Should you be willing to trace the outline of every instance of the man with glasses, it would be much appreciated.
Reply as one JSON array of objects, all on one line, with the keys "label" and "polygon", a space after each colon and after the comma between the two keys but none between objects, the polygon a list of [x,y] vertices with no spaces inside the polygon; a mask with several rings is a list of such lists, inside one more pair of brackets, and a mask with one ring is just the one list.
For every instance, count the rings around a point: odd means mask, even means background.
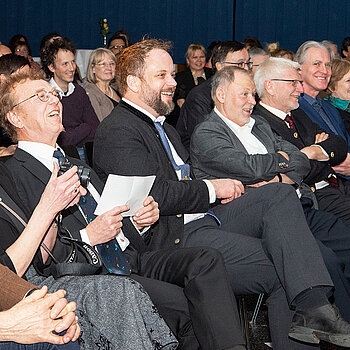
[{"label": "man with glasses", "polygon": [[[181,141],[188,150],[189,148],[191,135],[196,125],[203,121],[205,116],[210,113],[214,106],[211,96],[211,78],[202,84],[191,90],[186,99],[180,111],[180,116],[176,128],[181,137]],[[247,70],[251,70],[253,64],[250,59],[248,51],[242,43],[235,41],[227,41],[219,44],[214,49],[211,60],[214,73],[221,70],[224,66],[235,66]]]},{"label": "man with glasses", "polygon": [[52,87],[56,88],[62,99],[63,111],[63,123],[64,129],[59,138],[58,142],[61,146],[68,145],[72,145],[76,146],[80,157],[83,161],[86,161],[84,147],[85,144],[93,141],[96,129],[99,123],[97,116],[84,89],[77,84],[73,82],[76,68],[75,57],[76,50],[73,42],[66,38],[59,38],[53,40],[46,48],[43,52],[41,61],[43,68],[47,75],[51,77],[49,82]]},{"label": "man with glasses", "polygon": [[108,44],[108,49],[111,50],[116,57],[127,47],[126,38],[119,34],[115,34],[109,39]]}]

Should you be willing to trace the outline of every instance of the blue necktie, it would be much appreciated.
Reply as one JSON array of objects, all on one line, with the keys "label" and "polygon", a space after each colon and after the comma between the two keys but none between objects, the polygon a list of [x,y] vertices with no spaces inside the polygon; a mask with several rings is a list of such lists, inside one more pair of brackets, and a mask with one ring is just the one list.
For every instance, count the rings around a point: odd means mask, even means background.
[{"label": "blue necktie", "polygon": [[[158,131],[161,138],[161,140],[165,148],[175,170],[175,171],[180,170],[181,170],[181,179],[184,180],[191,180],[190,173],[190,167],[188,164],[178,165],[177,164],[174,159],[171,150],[169,143],[166,136],[165,131],[163,127],[160,122],[154,122],[154,124]],[[214,213],[210,208],[206,213],[208,215],[214,218],[218,225],[221,226],[221,222],[220,220]]]},{"label": "blue necktie", "polygon": [[[131,275],[131,268],[124,253],[120,247],[117,240],[114,238],[108,242],[100,244],[95,246],[102,259],[103,263],[109,272],[113,274],[124,275]],[[78,204],[84,213],[85,218],[87,221],[89,223],[97,217],[94,214],[95,208],[96,210],[97,203],[88,190],[86,196],[81,196]],[[60,150],[56,149],[54,152],[53,156],[59,160],[64,156]]]},{"label": "blue necktie", "polygon": [[321,117],[328,126],[330,129],[334,134],[339,134],[333,125],[333,124],[324,110],[320,101],[317,100],[312,103],[312,107],[319,113]]}]

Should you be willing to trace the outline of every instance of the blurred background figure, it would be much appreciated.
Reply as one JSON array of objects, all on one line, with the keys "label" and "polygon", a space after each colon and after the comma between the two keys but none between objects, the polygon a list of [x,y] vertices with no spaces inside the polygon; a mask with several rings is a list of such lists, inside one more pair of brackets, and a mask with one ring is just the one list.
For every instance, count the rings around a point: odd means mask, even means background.
[{"label": "blurred background figure", "polygon": [[261,48],[250,48],[252,49],[248,49],[248,54],[249,52],[250,59],[253,63],[252,67],[252,71],[253,77],[260,64],[262,63],[270,57],[270,53]]},{"label": "blurred background figure", "polygon": [[245,46],[247,50],[255,48],[258,48],[263,49],[263,47],[258,38],[254,37],[246,37],[243,41],[243,43]]},{"label": "blurred background figure", "polygon": [[14,36],[9,40],[8,46],[13,54],[14,54],[25,57],[29,62],[31,70],[32,69],[38,72],[41,68],[39,64],[37,62],[33,61],[31,49],[28,40],[24,35],[18,34]]},{"label": "blurred background figure", "polygon": [[115,34],[109,39],[108,43],[108,47],[113,53],[113,54],[117,56],[118,55],[127,47],[127,39],[123,36],[119,34]]},{"label": "blurred background figure", "polygon": [[211,60],[214,48],[219,44],[222,42],[218,40],[215,41],[212,41],[208,47],[207,46],[206,61],[207,61],[205,67],[212,69],[212,65]]},{"label": "blurred background figure", "polygon": [[326,47],[330,49],[333,53],[333,58],[340,58],[339,52],[338,50],[338,46],[333,42],[329,40],[323,40],[321,43]]},{"label": "blurred background figure", "polygon": [[100,121],[107,117],[118,103],[120,99],[115,89],[110,85],[115,76],[116,57],[110,50],[102,48],[98,48],[91,53],[86,73],[87,81],[84,86],[86,92],[94,109],[96,114]]},{"label": "blurred background figure", "polygon": [[117,35],[124,37],[126,43],[126,47],[130,46],[131,44],[132,46],[132,42],[130,37],[126,31],[122,29],[120,30],[119,30],[114,34]]},{"label": "blurred background figure", "polygon": [[350,131],[350,62],[345,59],[339,58],[333,60],[332,65],[332,73],[327,91],[330,93],[325,98],[326,101],[330,103],[338,109],[341,116],[344,122],[346,128],[349,133]]},{"label": "blurred background figure", "polygon": [[350,37],[345,37],[342,42],[341,47],[341,53],[342,57],[348,60],[350,60],[350,54],[349,50],[350,44]]}]

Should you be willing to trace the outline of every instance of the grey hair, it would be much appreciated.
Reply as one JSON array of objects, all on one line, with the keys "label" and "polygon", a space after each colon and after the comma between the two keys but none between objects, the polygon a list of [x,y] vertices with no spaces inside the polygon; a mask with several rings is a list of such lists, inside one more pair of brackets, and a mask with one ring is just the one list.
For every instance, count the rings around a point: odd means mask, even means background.
[{"label": "grey hair", "polygon": [[300,67],[299,63],[290,60],[285,58],[275,57],[271,57],[266,60],[260,65],[255,73],[254,77],[254,81],[256,88],[257,93],[261,99],[264,95],[264,90],[265,92],[264,84],[266,80],[275,79],[279,78],[283,79],[286,70],[293,69],[298,70]]},{"label": "grey hair", "polygon": [[249,49],[248,51],[250,58],[254,57],[255,56],[261,55],[262,56],[271,56],[269,52],[263,49],[259,48],[251,48],[253,49]]},{"label": "grey hair", "polygon": [[216,72],[212,79],[211,86],[211,96],[213,100],[215,100],[216,94],[218,87],[223,86],[224,86],[233,82],[234,82],[236,72],[241,72],[251,77],[251,73],[248,71],[238,67],[232,66],[227,66],[222,69],[221,70]]},{"label": "grey hair", "polygon": [[306,61],[306,57],[308,49],[313,48],[311,47],[323,49],[328,51],[330,58],[331,63],[333,61],[334,55],[331,49],[326,45],[320,42],[314,41],[306,41],[299,47],[293,59],[301,65]]}]

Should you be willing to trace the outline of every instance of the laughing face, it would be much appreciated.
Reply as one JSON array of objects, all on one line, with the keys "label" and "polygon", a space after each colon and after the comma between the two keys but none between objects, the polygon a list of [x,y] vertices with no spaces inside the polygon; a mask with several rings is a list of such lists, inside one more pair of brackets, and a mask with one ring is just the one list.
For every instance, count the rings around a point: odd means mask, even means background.
[{"label": "laughing face", "polygon": [[15,107],[12,112],[16,116],[9,121],[18,128],[18,140],[39,142],[55,146],[56,140],[61,131],[63,131],[62,118],[62,107],[61,103],[57,97],[50,93],[48,94],[49,98],[46,102],[41,101],[38,96],[28,99],[28,97],[35,95],[42,91],[52,91],[52,87],[44,80],[36,80],[32,81],[29,80],[17,86],[15,90],[15,94],[17,103],[29,99]]},{"label": "laughing face", "polygon": [[[255,98],[255,85],[251,77],[243,72],[235,72],[235,78],[233,82],[218,88],[217,93],[217,98],[221,102],[217,106],[218,110],[226,117],[238,125],[243,126],[249,122],[252,111],[256,103]],[[222,89],[222,94],[220,95],[219,89]]]},{"label": "laughing face", "polygon": [[301,66],[300,72],[301,74],[301,78],[303,81],[303,85],[305,93],[315,98],[319,92],[327,88],[331,75],[331,66],[330,57],[327,49],[312,47],[307,50],[305,62]]},{"label": "laughing face", "polygon": [[176,81],[174,79],[174,73],[173,62],[170,56],[166,51],[158,49],[153,49],[145,60],[145,69],[143,77],[141,79],[140,99],[143,103],[143,107],[153,115],[157,117],[161,115],[167,116],[174,108],[173,97],[176,85]]}]

